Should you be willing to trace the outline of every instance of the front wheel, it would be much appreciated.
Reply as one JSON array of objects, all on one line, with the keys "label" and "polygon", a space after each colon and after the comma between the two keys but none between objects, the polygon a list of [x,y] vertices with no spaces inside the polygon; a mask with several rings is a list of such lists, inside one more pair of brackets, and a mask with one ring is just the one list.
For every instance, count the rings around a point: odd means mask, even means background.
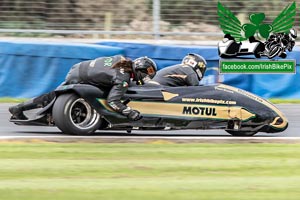
[{"label": "front wheel", "polygon": [[79,97],[76,94],[70,93],[66,94],[63,94],[58,97],[53,107],[52,113],[55,125],[64,133],[68,134],[77,135],[90,135],[94,133],[101,125],[102,121],[99,113],[88,104],[84,99]]},{"label": "front wheel", "polygon": [[258,132],[252,131],[239,131],[227,130],[225,131],[233,136],[245,136],[243,137],[252,136],[254,135]]},{"label": "front wheel", "polygon": [[272,46],[269,53],[268,58],[271,59],[278,55],[281,50],[282,52],[282,48],[278,46]]}]

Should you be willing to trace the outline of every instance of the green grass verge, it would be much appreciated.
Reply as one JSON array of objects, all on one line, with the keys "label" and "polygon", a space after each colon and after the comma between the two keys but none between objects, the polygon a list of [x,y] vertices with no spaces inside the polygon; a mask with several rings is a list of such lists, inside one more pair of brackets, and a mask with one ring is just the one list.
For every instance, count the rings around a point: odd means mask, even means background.
[{"label": "green grass verge", "polygon": [[275,104],[300,104],[300,99],[269,99],[269,101]]},{"label": "green grass verge", "polygon": [[41,143],[0,143],[0,199],[11,200],[27,199],[34,200],[70,200],[77,200],[82,199],[97,200],[101,199],[110,200],[114,199],[131,200],[151,200],[156,199],[173,200],[182,199],[187,200],[191,199],[234,200],[272,200],[281,199],[298,200],[300,195],[300,144],[99,144],[77,143],[73,144]]},{"label": "green grass verge", "polygon": [[25,101],[29,99],[23,98],[12,98],[6,97],[4,98],[0,98],[0,103],[20,103]]}]

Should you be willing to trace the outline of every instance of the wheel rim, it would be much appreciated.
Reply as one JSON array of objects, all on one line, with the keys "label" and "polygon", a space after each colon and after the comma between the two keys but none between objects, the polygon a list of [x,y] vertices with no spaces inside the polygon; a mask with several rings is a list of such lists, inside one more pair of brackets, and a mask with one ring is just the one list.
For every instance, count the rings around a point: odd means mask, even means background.
[{"label": "wheel rim", "polygon": [[70,109],[69,116],[73,125],[80,129],[88,129],[92,127],[96,124],[98,123],[100,115],[93,109],[91,107],[84,99],[80,98],[79,98],[71,104]]}]

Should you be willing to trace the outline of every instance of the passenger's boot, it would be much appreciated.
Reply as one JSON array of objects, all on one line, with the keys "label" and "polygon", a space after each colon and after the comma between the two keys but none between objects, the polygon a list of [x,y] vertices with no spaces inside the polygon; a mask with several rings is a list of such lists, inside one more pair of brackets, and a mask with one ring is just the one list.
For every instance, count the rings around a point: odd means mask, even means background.
[{"label": "passenger's boot", "polygon": [[32,109],[37,108],[37,104],[35,102],[34,104],[32,100],[28,101],[17,105],[15,106],[9,107],[9,111],[13,116],[10,118],[12,119],[27,120],[28,118],[24,115],[23,111],[29,110]]}]

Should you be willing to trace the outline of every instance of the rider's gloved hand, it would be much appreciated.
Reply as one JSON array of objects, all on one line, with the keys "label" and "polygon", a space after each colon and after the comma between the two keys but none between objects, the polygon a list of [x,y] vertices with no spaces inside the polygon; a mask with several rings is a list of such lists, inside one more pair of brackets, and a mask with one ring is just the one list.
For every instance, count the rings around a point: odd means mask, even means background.
[{"label": "rider's gloved hand", "polygon": [[122,111],[122,114],[126,116],[127,116],[128,119],[135,121],[142,119],[142,116],[139,111],[131,109],[132,108],[128,107]]}]

